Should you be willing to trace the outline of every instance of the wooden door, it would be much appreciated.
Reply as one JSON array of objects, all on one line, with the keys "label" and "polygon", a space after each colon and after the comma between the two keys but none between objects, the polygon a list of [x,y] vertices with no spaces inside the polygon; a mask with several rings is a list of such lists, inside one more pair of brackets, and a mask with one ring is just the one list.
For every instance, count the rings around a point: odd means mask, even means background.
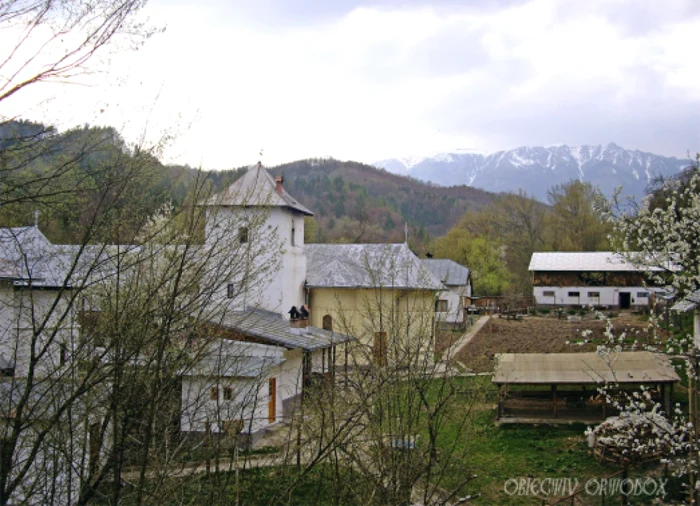
[{"label": "wooden door", "polygon": [[276,378],[270,378],[268,381],[269,398],[268,405],[268,422],[273,424],[276,420]]},{"label": "wooden door", "polygon": [[386,332],[375,332],[374,341],[373,351],[375,363],[379,366],[385,366],[387,363],[387,336]]}]

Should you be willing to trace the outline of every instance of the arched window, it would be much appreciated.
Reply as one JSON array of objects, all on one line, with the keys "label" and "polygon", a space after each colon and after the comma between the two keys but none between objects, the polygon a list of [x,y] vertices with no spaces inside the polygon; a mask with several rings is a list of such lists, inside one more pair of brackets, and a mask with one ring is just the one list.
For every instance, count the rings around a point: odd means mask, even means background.
[{"label": "arched window", "polygon": [[333,331],[333,320],[331,315],[327,314],[328,315],[323,316],[322,322],[322,326],[324,330]]}]

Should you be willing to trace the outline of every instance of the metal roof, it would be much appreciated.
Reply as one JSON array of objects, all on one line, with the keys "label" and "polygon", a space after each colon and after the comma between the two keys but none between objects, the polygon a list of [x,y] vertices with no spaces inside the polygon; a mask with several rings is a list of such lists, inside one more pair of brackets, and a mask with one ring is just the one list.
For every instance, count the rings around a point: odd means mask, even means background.
[{"label": "metal roof", "polygon": [[[189,376],[207,376],[252,378],[261,377],[265,371],[284,362],[283,349],[278,347],[254,344],[224,339],[219,339],[209,344],[193,366],[180,372]],[[261,353],[262,349],[266,350]]]},{"label": "metal roof", "polygon": [[452,260],[448,259],[422,259],[422,263],[435,277],[446,285],[451,286],[465,286],[468,282],[470,271],[467,267],[463,266]]},{"label": "metal roof", "polygon": [[244,175],[225,190],[205,201],[200,205],[210,206],[277,207],[284,207],[308,216],[313,216],[312,212],[287,193],[283,188],[280,194],[276,189],[276,182],[264,167],[259,163],[249,168]]},{"label": "metal roof", "polygon": [[239,332],[245,335],[260,339],[272,344],[284,347],[288,349],[301,349],[311,351],[354,340],[351,336],[314,327],[309,327],[301,329],[294,329],[290,327],[290,322],[277,313],[259,309],[252,309],[244,311],[236,311],[228,312],[222,320],[214,323]]},{"label": "metal roof", "polygon": [[33,286],[63,286],[68,270],[65,265],[68,260],[67,255],[56,246],[50,243],[37,227],[0,228],[0,278],[13,281],[17,285],[27,284],[30,280]]},{"label": "metal roof", "polygon": [[[599,272],[603,271],[636,272],[646,272],[660,269],[629,260],[624,256],[615,252],[534,252],[532,256],[528,271],[594,271]],[[633,252],[626,255],[635,256]]]},{"label": "metal roof", "polygon": [[421,262],[406,244],[309,244],[304,246],[307,259],[307,286],[312,287],[345,288],[373,288],[384,287],[408,289],[442,290],[443,285]]},{"label": "metal roof", "polygon": [[675,311],[684,312],[698,308],[700,305],[700,290],[691,293],[670,308]]},{"label": "metal roof", "polygon": [[492,381],[497,384],[590,384],[613,383],[660,383],[680,381],[680,378],[666,356],[645,351],[612,353],[607,355],[595,353],[568,353],[496,354],[496,365]]},{"label": "metal roof", "polygon": [[15,286],[22,287],[48,288],[71,287],[78,283],[84,283],[89,274],[93,277],[106,275],[115,269],[116,258],[122,258],[127,254],[139,250],[138,246],[80,245],[54,245],[35,227],[19,227],[17,228],[0,228],[0,279],[12,281]]}]

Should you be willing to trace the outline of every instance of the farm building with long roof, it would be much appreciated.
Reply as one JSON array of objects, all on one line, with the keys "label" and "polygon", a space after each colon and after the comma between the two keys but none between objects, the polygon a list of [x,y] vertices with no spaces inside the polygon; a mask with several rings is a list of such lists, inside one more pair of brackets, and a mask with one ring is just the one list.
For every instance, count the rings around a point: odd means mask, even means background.
[{"label": "farm building with long roof", "polygon": [[537,304],[541,306],[592,306],[615,307],[622,309],[648,306],[656,289],[650,286],[646,276],[649,272],[657,269],[644,264],[635,262],[626,256],[613,252],[534,252],[528,269],[532,273],[533,295]]}]

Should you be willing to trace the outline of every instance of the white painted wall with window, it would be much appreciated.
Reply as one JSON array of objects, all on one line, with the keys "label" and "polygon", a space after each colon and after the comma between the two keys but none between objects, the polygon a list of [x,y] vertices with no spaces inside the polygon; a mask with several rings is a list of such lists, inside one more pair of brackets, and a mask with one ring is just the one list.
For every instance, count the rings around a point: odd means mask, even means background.
[{"label": "white painted wall with window", "polygon": [[630,306],[635,307],[649,306],[651,299],[651,295],[648,289],[642,286],[632,287],[580,287],[570,286],[568,287],[533,287],[533,293],[537,304],[547,306],[564,306],[577,305],[586,306],[590,305],[616,307],[620,305],[620,293],[628,293],[630,298]]}]

